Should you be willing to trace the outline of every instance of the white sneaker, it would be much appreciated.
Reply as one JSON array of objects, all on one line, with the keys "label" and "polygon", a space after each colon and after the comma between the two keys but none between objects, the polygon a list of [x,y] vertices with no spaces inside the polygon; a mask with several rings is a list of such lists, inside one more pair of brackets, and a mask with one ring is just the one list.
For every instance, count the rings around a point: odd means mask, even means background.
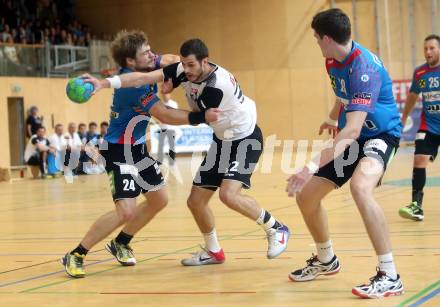
[{"label": "white sneaker", "polygon": [[320,275],[331,275],[335,274],[339,272],[341,267],[337,258],[335,255],[330,262],[326,263],[325,264],[319,261],[316,255],[312,255],[312,257],[305,262],[307,262],[307,266],[303,268],[290,273],[288,278],[293,281],[303,282],[304,281],[310,281],[314,279]]},{"label": "white sneaker", "polygon": [[288,240],[290,236],[290,232],[287,226],[283,225],[277,229],[270,228],[267,232],[268,248],[267,254],[267,258],[271,259],[275,258],[281,254],[283,252],[284,252],[287,247]]},{"label": "white sneaker", "polygon": [[395,280],[392,279],[383,272],[378,270],[376,275],[370,279],[370,283],[357,286],[352,289],[353,294],[362,298],[382,298],[384,297],[400,295],[404,293],[404,289],[399,274]]},{"label": "white sneaker", "polygon": [[181,260],[181,264],[185,266],[196,266],[212,264],[220,264],[224,262],[225,260],[223,249],[219,249],[221,250],[217,252],[212,252],[201,246],[201,251],[194,253],[193,253],[191,258],[186,258]]}]

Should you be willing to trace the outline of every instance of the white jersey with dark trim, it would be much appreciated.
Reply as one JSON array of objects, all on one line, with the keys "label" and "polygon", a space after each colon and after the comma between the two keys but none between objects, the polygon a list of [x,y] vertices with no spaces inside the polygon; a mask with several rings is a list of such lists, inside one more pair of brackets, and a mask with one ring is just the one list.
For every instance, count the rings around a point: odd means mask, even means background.
[{"label": "white jersey with dark trim", "polygon": [[213,67],[213,71],[201,82],[189,82],[185,75],[182,63],[176,63],[163,68],[165,80],[171,79],[174,87],[181,85],[185,90],[187,99],[192,110],[195,111],[205,111],[210,108],[218,108],[222,111],[218,120],[209,124],[213,129],[216,137],[222,140],[235,140],[244,138],[250,135],[255,129],[257,118],[255,102],[251,99],[243,94],[237,81],[233,75],[223,68],[213,63],[208,63]]}]

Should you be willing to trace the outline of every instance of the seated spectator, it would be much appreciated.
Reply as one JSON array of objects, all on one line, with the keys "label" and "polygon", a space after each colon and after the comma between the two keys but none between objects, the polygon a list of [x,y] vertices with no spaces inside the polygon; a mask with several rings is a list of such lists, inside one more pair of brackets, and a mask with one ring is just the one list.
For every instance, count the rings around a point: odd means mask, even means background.
[{"label": "seated spectator", "polygon": [[67,144],[66,147],[66,152],[65,159],[64,163],[65,169],[66,180],[70,181],[71,177],[73,177],[73,174],[77,172],[77,168],[78,168],[81,151],[84,151],[85,149],[76,130],[76,123],[69,123],[68,128],[68,132],[65,136]]},{"label": "seated spectator", "polygon": [[55,131],[48,139],[50,143],[53,147],[55,149],[55,153],[56,167],[59,171],[63,170],[63,166],[65,158],[66,153],[67,141],[64,134],[64,128],[62,124],[57,124],[55,127]]},{"label": "seated spectator", "polygon": [[89,130],[87,133],[87,141],[88,145],[90,143],[96,146],[98,145],[98,143],[100,136],[97,131],[97,124],[94,122],[90,122],[89,125]]},{"label": "seated spectator", "polygon": [[109,125],[108,122],[104,121],[100,123],[100,137],[102,140],[107,133]]},{"label": "seated spectator", "polygon": [[42,178],[46,178],[47,170],[47,157],[49,152],[54,153],[55,151],[53,147],[51,146],[49,140],[45,136],[46,130],[44,126],[40,126],[37,130],[35,135],[32,135],[26,147],[24,157],[26,164],[31,166],[31,171],[34,178],[37,178],[40,172]]},{"label": "seated spectator", "polygon": [[38,115],[39,111],[37,107],[36,106],[32,106],[29,111],[29,115],[26,120],[26,134],[29,138],[37,132],[38,128],[42,126],[43,121],[43,117],[39,117]]},{"label": "seated spectator", "polygon": [[87,142],[87,128],[85,124],[84,123],[80,123],[78,126],[78,134],[84,146]]}]

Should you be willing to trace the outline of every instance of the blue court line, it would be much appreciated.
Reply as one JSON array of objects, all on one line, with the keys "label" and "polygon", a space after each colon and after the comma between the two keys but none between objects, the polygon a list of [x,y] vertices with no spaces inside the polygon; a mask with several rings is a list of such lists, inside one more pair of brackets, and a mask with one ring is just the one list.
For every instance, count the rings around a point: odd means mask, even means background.
[{"label": "blue court line", "polygon": [[412,304],[408,306],[411,307],[415,307],[419,306],[436,296],[440,294],[440,288],[438,288],[436,289]]},{"label": "blue court line", "polygon": [[[64,272],[64,270],[61,270],[57,271],[32,277],[15,281],[2,284],[0,284],[0,288],[5,287],[12,285],[23,283],[25,282],[39,279],[54,275]],[[100,263],[107,262],[114,259],[115,258],[109,258],[104,260],[98,261],[84,266],[92,266]]]}]

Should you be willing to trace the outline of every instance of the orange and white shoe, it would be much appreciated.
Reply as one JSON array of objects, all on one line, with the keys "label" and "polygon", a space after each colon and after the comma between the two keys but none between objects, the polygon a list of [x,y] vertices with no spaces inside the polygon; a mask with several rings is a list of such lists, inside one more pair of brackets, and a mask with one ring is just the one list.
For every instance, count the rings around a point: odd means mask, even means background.
[{"label": "orange and white shoe", "polygon": [[372,299],[377,298],[381,298],[391,296],[401,295],[405,292],[399,275],[394,280],[388,276],[383,272],[378,270],[376,275],[370,279],[370,283],[357,286],[352,289],[352,293],[357,296],[363,298],[368,298]]}]

